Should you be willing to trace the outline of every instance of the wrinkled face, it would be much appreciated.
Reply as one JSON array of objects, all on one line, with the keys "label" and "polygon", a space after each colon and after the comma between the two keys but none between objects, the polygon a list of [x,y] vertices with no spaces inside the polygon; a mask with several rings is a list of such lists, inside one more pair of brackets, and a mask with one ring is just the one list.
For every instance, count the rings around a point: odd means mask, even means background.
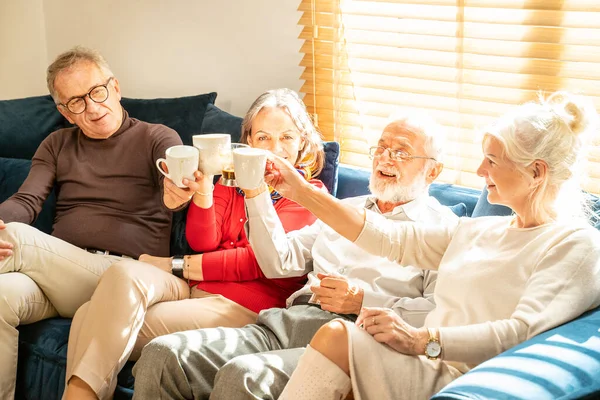
[{"label": "wrinkled face", "polygon": [[[412,159],[403,161],[391,159],[387,150],[381,156],[373,158],[373,170],[370,180],[369,190],[380,200],[388,202],[406,202],[412,200],[423,193],[432,180],[428,178],[429,169],[427,165],[428,160],[422,159]],[[409,155],[418,156],[426,156],[424,147],[425,141],[423,135],[411,131],[402,123],[394,122],[385,127],[377,145],[394,150],[401,150]]]},{"label": "wrinkled face", "polygon": [[[87,96],[85,97],[86,109],[82,114],[73,114],[65,106],[57,105],[59,112],[70,122],[80,127],[86,136],[96,139],[106,139],[116,132],[121,126],[123,113],[120,103],[121,95],[118,81],[115,77],[108,85],[108,99],[102,103],[96,103]],[[60,103],[65,104],[74,97],[83,96],[96,86],[105,84],[111,76],[105,76],[97,66],[90,62],[80,62],[57,74],[54,84]]]},{"label": "wrinkled face", "polygon": [[293,164],[297,164],[300,160],[297,159],[299,152],[303,147],[305,139],[303,133],[299,131],[292,119],[284,109],[278,108],[264,107],[256,116],[252,122],[251,132],[248,138],[248,144],[253,147],[264,149],[288,160]]},{"label": "wrinkled face", "polygon": [[532,187],[531,185],[532,179],[530,179],[518,169],[514,163],[506,157],[502,143],[493,137],[488,136],[484,139],[483,146],[484,158],[476,173],[485,179],[488,191],[488,203],[506,205],[514,210],[521,210],[524,203],[526,203]]}]

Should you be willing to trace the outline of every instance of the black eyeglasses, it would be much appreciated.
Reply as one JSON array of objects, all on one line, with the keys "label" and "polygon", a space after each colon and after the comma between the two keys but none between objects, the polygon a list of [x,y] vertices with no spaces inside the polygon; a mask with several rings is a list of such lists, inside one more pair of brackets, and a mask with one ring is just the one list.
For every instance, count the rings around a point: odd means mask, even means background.
[{"label": "black eyeglasses", "polygon": [[60,103],[58,104],[68,109],[71,113],[76,114],[80,114],[84,112],[87,107],[87,103],[84,97],[88,97],[96,103],[103,103],[108,99],[109,95],[108,85],[114,77],[110,77],[106,83],[102,85],[95,86],[86,94],[82,96],[72,98],[65,104]]},{"label": "black eyeglasses", "polygon": [[404,161],[408,161],[414,159],[428,159],[438,161],[434,158],[425,156],[413,156],[402,150],[395,150],[379,146],[369,148],[369,156],[371,159],[378,158],[382,156],[387,149],[389,156],[391,160],[403,162]]}]

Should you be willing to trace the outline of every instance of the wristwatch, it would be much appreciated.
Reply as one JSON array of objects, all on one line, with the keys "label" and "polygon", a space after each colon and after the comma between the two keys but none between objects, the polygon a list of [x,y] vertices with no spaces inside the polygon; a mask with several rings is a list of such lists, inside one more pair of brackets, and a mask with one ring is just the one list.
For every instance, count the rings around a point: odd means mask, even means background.
[{"label": "wristwatch", "polygon": [[425,354],[428,359],[432,360],[436,360],[441,355],[442,349],[441,344],[439,340],[436,335],[436,332],[432,329],[428,327],[429,339],[426,344],[425,349]]},{"label": "wristwatch", "polygon": [[184,269],[185,262],[184,257],[183,255],[176,255],[172,257],[171,262],[172,274],[182,279],[184,279],[183,273]]}]

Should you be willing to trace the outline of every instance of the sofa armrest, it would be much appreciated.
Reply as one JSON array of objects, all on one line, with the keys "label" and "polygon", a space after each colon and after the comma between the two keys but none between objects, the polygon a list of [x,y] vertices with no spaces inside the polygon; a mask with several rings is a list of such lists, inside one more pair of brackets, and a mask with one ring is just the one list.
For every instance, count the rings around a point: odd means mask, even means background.
[{"label": "sofa armrest", "polygon": [[570,322],[539,335],[483,363],[454,381],[432,397],[432,400],[497,399],[583,399],[600,398],[600,308],[597,308]]}]

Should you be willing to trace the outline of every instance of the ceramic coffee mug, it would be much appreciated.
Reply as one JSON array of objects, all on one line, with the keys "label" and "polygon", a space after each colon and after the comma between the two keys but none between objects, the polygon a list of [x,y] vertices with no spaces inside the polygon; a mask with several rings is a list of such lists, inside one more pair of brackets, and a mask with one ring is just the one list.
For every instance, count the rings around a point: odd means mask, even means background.
[{"label": "ceramic coffee mug", "polygon": [[[198,168],[199,152],[195,147],[183,145],[179,145],[177,146],[172,146],[166,150],[166,158],[160,158],[156,161],[156,165],[159,171],[166,177],[175,183],[178,187],[183,188],[187,187],[181,182],[185,178],[194,181],[194,173]],[[161,162],[165,162],[169,171],[168,173],[163,170],[161,166]]]},{"label": "ceramic coffee mug", "polygon": [[246,189],[254,189],[259,187],[264,180],[264,176],[267,157],[267,151],[256,148],[241,148],[233,150],[233,158],[236,183],[239,188]]},{"label": "ceramic coffee mug", "polygon": [[231,144],[231,136],[228,134],[205,134],[201,135],[193,135],[193,144],[199,151],[199,161],[198,168],[204,175],[217,175],[221,174],[224,164],[227,159]]}]

